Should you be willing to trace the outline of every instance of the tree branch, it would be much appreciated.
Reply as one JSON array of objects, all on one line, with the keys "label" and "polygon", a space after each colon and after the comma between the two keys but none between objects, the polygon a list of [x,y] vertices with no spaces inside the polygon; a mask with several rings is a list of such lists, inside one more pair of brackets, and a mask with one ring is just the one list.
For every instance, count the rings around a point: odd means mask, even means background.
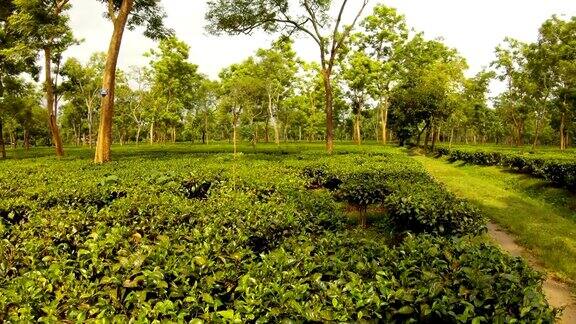
[{"label": "tree branch", "polygon": [[[115,11],[114,4],[113,0],[108,0],[108,14],[113,23],[115,23],[117,18],[115,14]],[[125,1],[127,0],[123,0]]]},{"label": "tree branch", "polygon": [[337,39],[337,29],[340,22],[342,13],[346,4],[347,0],[345,0],[341,9],[340,14],[338,18],[337,25],[334,31],[333,45],[331,55],[330,62],[332,65],[335,59],[337,51],[342,47],[344,42],[356,25],[358,20],[362,14],[369,2],[369,0],[363,0],[363,4],[350,26],[346,27],[344,31],[339,39]]},{"label": "tree branch", "polygon": [[55,14],[58,15],[61,13],[65,5],[66,6],[69,2],[69,0],[60,0],[56,5],[55,10]]},{"label": "tree branch", "polygon": [[320,28],[319,27],[317,18],[314,12],[311,8],[309,4],[308,0],[304,0],[304,6],[306,10],[310,16],[310,20],[316,34],[316,41],[318,44],[320,48],[321,54],[321,63],[324,67],[326,64],[325,52],[326,50],[325,41],[320,32]]}]

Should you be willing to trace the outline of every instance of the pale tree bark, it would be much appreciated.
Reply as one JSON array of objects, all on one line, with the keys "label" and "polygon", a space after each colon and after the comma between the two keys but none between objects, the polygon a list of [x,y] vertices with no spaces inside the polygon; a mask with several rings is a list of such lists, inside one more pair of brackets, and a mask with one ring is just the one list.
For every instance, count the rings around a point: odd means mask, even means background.
[{"label": "pale tree bark", "polygon": [[387,143],[387,136],[388,138],[387,129],[388,119],[389,107],[389,103],[387,99],[384,99],[383,103],[381,105],[381,123],[382,131],[381,129],[382,142],[385,146]]},{"label": "pale tree bark", "polygon": [[46,104],[48,115],[49,129],[51,133],[53,145],[55,146],[56,156],[61,158],[64,154],[63,145],[61,137],[59,128],[57,122],[57,118],[55,108],[55,98],[54,87],[52,77],[52,49],[48,46],[44,47],[45,61],[45,84],[46,100]]},{"label": "pale tree bark", "polygon": [[113,22],[114,28],[109,46],[108,53],[103,80],[103,89],[107,91],[107,95],[103,97],[101,105],[99,130],[94,163],[103,163],[111,161],[112,130],[112,126],[114,110],[115,86],[116,78],[116,69],[121,46],[122,39],[129,15],[133,7],[134,0],[123,0],[117,16],[114,16],[114,12],[111,0],[109,3],[110,8],[109,11],[110,18]]},{"label": "pale tree bark", "polygon": [[234,113],[233,116],[233,145],[234,155],[238,154],[237,153],[237,124],[238,118],[236,113]]},{"label": "pale tree bark", "polygon": [[362,144],[361,133],[361,124],[360,126],[361,120],[361,111],[362,103],[357,101],[356,105],[356,109],[354,118],[353,131],[353,139],[355,144],[360,145]]},{"label": "pale tree bark", "polygon": [[334,131],[333,108],[333,87],[331,79],[331,70],[323,70],[322,73],[325,91],[325,102],[326,124],[326,147],[329,154],[332,154],[334,149]]},{"label": "pale tree bark", "polygon": [[139,145],[140,137],[141,129],[141,125],[139,122],[137,125],[136,141],[136,145]]},{"label": "pale tree bark", "polygon": [[154,144],[154,121],[152,121],[150,125],[149,136],[149,140],[150,144]]}]

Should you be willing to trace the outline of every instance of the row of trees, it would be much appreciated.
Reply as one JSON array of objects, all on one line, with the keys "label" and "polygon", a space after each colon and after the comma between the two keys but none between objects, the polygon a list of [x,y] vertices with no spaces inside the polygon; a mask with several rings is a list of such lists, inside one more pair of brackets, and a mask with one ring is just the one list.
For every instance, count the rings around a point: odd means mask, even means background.
[{"label": "row of trees", "polygon": [[[114,29],[108,53],[96,53],[85,65],[73,58],[62,63],[62,53],[75,41],[68,24],[69,1],[13,0],[0,6],[0,134],[8,133],[12,144],[22,137],[25,146],[51,141],[58,156],[63,155],[63,142],[96,146],[95,162],[109,162],[111,142],[141,142],[146,131],[149,142],[170,141],[250,140],[255,144],[260,141],[325,140],[328,151],[332,151],[335,139],[352,139],[360,145],[364,138],[385,143],[393,138],[401,144],[415,142],[434,145],[436,141],[493,142],[516,144],[533,143],[558,144],[564,149],[574,134],[576,83],[576,17],[566,21],[553,17],[542,25],[537,43],[529,44],[510,39],[496,49],[496,59],[491,68],[471,78],[465,78],[466,62],[455,50],[444,45],[441,40],[427,40],[422,33],[411,32],[401,14],[380,4],[365,19],[359,20],[369,1],[356,2],[357,8],[342,0],[335,17],[330,16],[332,1],[301,0],[297,2],[268,0],[253,1],[209,0],[209,32],[231,34],[250,33],[258,29],[284,34],[268,48],[260,50],[244,61],[224,69],[216,82],[198,72],[198,67],[188,61],[190,48],[162,25],[164,15],[156,0],[103,0]],[[145,54],[150,60],[149,66],[122,71],[116,68],[124,28],[146,25],[145,35],[160,39],[159,47]],[[302,62],[293,51],[291,37],[296,32],[314,39],[319,49],[319,64]],[[494,107],[489,107],[489,86],[494,77],[505,81],[508,89],[494,100]],[[37,57],[41,52],[44,57],[44,83],[41,92],[27,76],[38,77]],[[346,26],[343,21],[346,11],[355,10],[353,20]],[[4,138],[0,136],[0,146],[4,155]],[[46,120],[48,127],[42,127],[41,120]]]},{"label": "row of trees", "polygon": [[[58,122],[58,95],[56,91],[58,80],[54,77],[59,74],[62,55],[67,48],[76,42],[69,24],[68,12],[75,0],[11,0],[0,3],[0,77],[2,106],[9,106],[11,101],[4,96],[19,97],[18,89],[5,88],[3,84],[9,84],[13,78],[22,81],[21,76],[24,72],[37,79],[40,68],[37,66],[38,56],[42,53],[44,74],[43,92],[51,140],[55,148],[57,156],[62,156],[64,152],[62,139]],[[100,121],[95,162],[100,163],[110,161],[110,148],[112,141],[112,120],[114,113],[116,68],[125,27],[132,29],[137,26],[145,26],[145,36],[153,38],[162,38],[172,33],[162,24],[165,14],[157,0],[94,0],[103,4],[106,17],[112,22],[113,29],[102,77],[100,111]],[[0,150],[4,156],[4,139],[0,138]]]}]

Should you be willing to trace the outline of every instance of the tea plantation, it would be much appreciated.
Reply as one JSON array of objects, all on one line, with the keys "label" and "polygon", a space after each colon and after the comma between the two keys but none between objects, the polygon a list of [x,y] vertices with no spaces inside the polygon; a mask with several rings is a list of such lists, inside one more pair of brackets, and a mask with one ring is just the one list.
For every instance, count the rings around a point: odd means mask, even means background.
[{"label": "tea plantation", "polygon": [[60,161],[45,157],[0,162],[0,322],[277,322],[284,321],[307,322],[383,322],[468,323],[553,322],[559,310],[550,308],[542,292],[542,276],[519,259],[508,256],[479,237],[485,232],[485,220],[477,209],[445,190],[416,162],[395,148],[341,146],[332,157],[325,154],[320,146],[294,146],[254,150],[235,156],[220,147],[179,145],[171,147],[117,150],[116,162],[97,166],[84,157],[91,153],[80,150]]}]

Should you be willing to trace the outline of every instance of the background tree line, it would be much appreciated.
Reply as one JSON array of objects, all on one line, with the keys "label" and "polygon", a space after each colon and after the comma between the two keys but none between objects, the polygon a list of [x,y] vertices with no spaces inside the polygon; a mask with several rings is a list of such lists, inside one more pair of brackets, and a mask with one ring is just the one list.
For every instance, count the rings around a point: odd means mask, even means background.
[{"label": "background tree line", "polygon": [[[448,47],[439,39],[427,39],[423,33],[414,32],[395,9],[378,4],[366,18],[360,19],[368,1],[362,3],[349,24],[342,22],[344,13],[351,10],[348,2],[299,0],[299,7],[280,1],[209,1],[208,28],[212,33],[248,34],[258,29],[281,34],[276,41],[244,60],[222,70],[216,81],[199,72],[198,66],[189,61],[190,47],[178,39],[162,23],[164,14],[157,0],[102,0],[104,11],[114,26],[108,53],[96,53],[85,64],[74,58],[61,59],[67,48],[76,42],[66,14],[75,1],[59,0],[11,0],[0,5],[0,150],[5,157],[5,143],[15,146],[53,145],[57,156],[64,154],[63,143],[96,147],[95,162],[110,161],[110,144],[174,142],[248,141],[255,145],[261,142],[326,141],[328,151],[333,149],[333,140],[352,140],[360,145],[365,140],[432,145],[439,141],[454,143],[505,143],[511,145],[556,145],[564,150],[575,140],[576,132],[576,17],[564,20],[554,16],[542,24],[537,42],[527,43],[508,38],[495,50],[496,58],[485,70],[472,77],[466,77],[467,61],[454,49]],[[116,67],[124,29],[144,25],[146,36],[159,40],[159,47],[144,54],[150,61],[146,67],[132,67],[125,71]],[[319,47],[319,63],[305,62],[295,55],[292,39],[298,33],[313,39]],[[507,89],[495,98],[489,98],[491,83],[495,78],[505,83]],[[329,14],[334,7],[338,15],[334,17]]]}]

